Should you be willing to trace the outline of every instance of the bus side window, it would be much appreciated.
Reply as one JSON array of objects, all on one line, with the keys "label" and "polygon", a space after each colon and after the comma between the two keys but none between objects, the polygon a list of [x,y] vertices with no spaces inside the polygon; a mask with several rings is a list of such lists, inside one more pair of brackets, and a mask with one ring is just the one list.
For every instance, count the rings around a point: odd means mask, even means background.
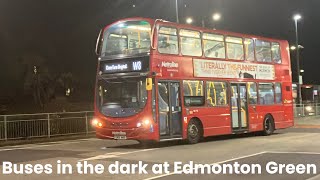
[{"label": "bus side window", "polygon": [[245,52],[246,60],[250,61],[254,61],[254,43],[253,39],[250,39],[246,38],[244,42],[245,50]]},{"label": "bus side window", "polygon": [[259,86],[259,92],[260,100],[260,104],[271,105],[269,104],[274,104],[274,93],[273,84],[271,83],[260,83]]},{"label": "bus side window", "polygon": [[205,104],[205,99],[203,91],[203,81],[188,80],[184,80],[183,82],[184,92],[184,100],[185,106],[201,106]]},{"label": "bus side window", "polygon": [[278,104],[282,103],[282,96],[281,83],[275,83],[274,88],[275,88],[274,93],[275,91],[275,102]]},{"label": "bus side window", "polygon": [[214,34],[208,33],[203,33],[204,55],[205,54],[206,57],[217,58],[225,58],[225,46],[224,39],[223,35]]},{"label": "bus side window", "polygon": [[281,56],[280,47],[279,43],[273,42],[272,43],[272,48],[271,46],[272,53],[272,57],[274,62],[278,64],[281,64]]},{"label": "bus side window", "polygon": [[252,82],[249,82],[248,85],[248,90],[249,100],[249,104],[257,104],[257,87],[256,83]]},{"label": "bus side window", "polygon": [[178,42],[177,33],[177,29],[168,27],[160,27],[158,35],[158,50],[160,53],[171,54],[178,54]]},{"label": "bus side window", "polygon": [[226,37],[227,55],[228,59],[239,60],[244,60],[243,43],[243,42],[242,38],[234,37]]},{"label": "bus side window", "polygon": [[227,86],[225,82],[217,82],[207,81],[206,85],[207,95],[207,105],[211,107],[216,106],[220,106],[227,105],[227,98],[226,94],[227,90],[226,91]]},{"label": "bus side window", "polygon": [[206,83],[207,99],[207,106],[212,107],[216,105],[215,101],[216,101],[215,95],[216,93],[214,87],[213,82],[207,81]]},{"label": "bus side window", "polygon": [[181,52],[183,55],[196,56],[201,56],[202,54],[202,50],[201,41],[200,32],[191,30],[181,29],[180,32],[180,38]]},{"label": "bus side window", "polygon": [[256,57],[257,61],[262,62],[272,62],[271,55],[271,43],[266,41],[258,40],[255,41],[256,46],[255,47]]}]

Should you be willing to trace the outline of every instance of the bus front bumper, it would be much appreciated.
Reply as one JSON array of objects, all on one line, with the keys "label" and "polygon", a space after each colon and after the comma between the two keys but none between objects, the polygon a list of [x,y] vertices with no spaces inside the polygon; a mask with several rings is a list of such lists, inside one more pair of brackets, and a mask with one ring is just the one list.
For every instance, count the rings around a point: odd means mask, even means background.
[{"label": "bus front bumper", "polygon": [[139,128],[129,128],[125,129],[120,128],[116,129],[104,128],[96,128],[96,137],[100,139],[106,139],[125,140],[158,140],[158,138],[153,128],[147,128],[141,127]]}]

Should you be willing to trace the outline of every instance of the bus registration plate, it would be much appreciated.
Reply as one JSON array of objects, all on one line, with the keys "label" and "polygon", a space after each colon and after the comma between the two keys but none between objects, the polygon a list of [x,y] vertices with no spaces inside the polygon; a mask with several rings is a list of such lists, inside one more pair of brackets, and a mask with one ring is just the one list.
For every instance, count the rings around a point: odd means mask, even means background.
[{"label": "bus registration plate", "polygon": [[114,139],[121,140],[127,139],[126,132],[112,132],[113,136],[114,134]]}]

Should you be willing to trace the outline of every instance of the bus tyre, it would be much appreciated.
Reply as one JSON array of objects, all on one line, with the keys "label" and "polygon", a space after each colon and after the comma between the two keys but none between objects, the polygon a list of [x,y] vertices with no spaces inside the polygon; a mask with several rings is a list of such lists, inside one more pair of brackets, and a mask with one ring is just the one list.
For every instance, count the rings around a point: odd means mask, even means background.
[{"label": "bus tyre", "polygon": [[273,116],[267,115],[264,120],[264,126],[263,135],[267,136],[273,134],[274,130],[275,130],[274,121],[272,117]]},{"label": "bus tyre", "polygon": [[189,144],[195,144],[199,142],[201,138],[202,134],[202,125],[201,127],[200,122],[194,119],[191,119],[188,125],[187,132],[187,140]]}]

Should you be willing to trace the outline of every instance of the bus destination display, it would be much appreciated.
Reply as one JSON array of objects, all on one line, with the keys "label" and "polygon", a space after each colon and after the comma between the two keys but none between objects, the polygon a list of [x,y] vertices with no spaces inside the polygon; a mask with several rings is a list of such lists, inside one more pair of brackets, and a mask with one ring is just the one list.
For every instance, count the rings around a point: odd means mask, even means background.
[{"label": "bus destination display", "polygon": [[100,69],[102,73],[106,74],[115,73],[135,72],[145,72],[149,70],[149,67],[148,58],[142,57],[144,58],[133,58],[122,60],[109,60],[102,62],[101,63]]}]

